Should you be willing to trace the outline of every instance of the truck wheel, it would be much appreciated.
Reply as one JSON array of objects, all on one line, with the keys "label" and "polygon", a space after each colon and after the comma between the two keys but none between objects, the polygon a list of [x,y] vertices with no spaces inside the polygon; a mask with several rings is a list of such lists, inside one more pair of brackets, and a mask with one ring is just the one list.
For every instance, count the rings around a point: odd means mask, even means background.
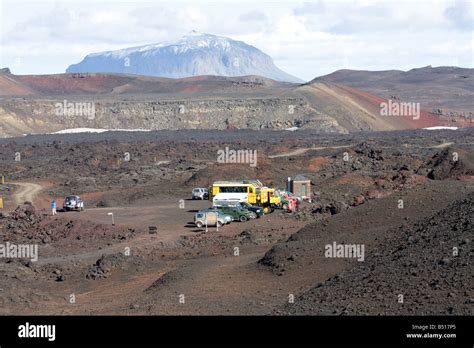
[{"label": "truck wheel", "polygon": [[217,223],[217,227],[221,227],[223,225],[219,220]]},{"label": "truck wheel", "polygon": [[245,216],[240,216],[239,220],[241,221],[239,222],[243,222],[247,221],[247,217]]},{"label": "truck wheel", "polygon": [[202,228],[203,227],[203,223],[199,221],[196,223],[196,225],[198,228]]}]

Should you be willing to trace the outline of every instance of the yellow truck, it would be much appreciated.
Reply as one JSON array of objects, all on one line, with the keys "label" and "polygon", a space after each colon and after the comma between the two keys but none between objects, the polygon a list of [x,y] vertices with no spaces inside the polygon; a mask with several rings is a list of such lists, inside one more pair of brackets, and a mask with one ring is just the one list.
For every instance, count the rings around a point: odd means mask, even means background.
[{"label": "yellow truck", "polygon": [[281,201],[279,194],[277,193],[275,189],[264,186],[259,180],[245,180],[241,181],[216,181],[209,189],[209,200],[232,201],[246,202],[250,204],[262,207],[265,213],[271,212],[276,207],[280,205]]}]

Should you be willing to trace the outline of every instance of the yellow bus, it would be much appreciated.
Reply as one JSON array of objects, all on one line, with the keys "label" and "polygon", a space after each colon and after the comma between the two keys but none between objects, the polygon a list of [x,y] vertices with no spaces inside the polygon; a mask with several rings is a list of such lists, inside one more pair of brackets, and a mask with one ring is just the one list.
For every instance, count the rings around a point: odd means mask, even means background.
[{"label": "yellow bus", "polygon": [[280,205],[281,200],[275,189],[266,187],[258,180],[245,180],[241,181],[215,181],[209,190],[209,200],[213,201],[217,200],[222,201],[233,201],[246,202],[253,205],[261,206],[264,210],[265,213],[271,212],[276,206]]}]

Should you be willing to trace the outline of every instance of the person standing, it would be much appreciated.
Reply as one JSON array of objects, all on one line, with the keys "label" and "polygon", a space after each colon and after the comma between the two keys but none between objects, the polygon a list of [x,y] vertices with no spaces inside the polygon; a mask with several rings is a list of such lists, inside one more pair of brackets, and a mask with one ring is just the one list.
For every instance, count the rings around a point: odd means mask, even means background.
[{"label": "person standing", "polygon": [[53,216],[57,214],[56,210],[57,206],[56,204],[56,200],[53,200],[51,204],[52,212],[52,214]]}]

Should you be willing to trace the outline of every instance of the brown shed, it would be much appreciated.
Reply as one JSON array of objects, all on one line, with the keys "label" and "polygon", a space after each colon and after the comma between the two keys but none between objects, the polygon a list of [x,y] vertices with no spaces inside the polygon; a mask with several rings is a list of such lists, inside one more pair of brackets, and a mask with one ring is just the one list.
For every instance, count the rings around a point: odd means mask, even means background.
[{"label": "brown shed", "polygon": [[291,192],[300,197],[301,197],[306,200],[311,201],[312,197],[311,180],[306,178],[302,175],[296,175],[290,182],[290,192]]}]

